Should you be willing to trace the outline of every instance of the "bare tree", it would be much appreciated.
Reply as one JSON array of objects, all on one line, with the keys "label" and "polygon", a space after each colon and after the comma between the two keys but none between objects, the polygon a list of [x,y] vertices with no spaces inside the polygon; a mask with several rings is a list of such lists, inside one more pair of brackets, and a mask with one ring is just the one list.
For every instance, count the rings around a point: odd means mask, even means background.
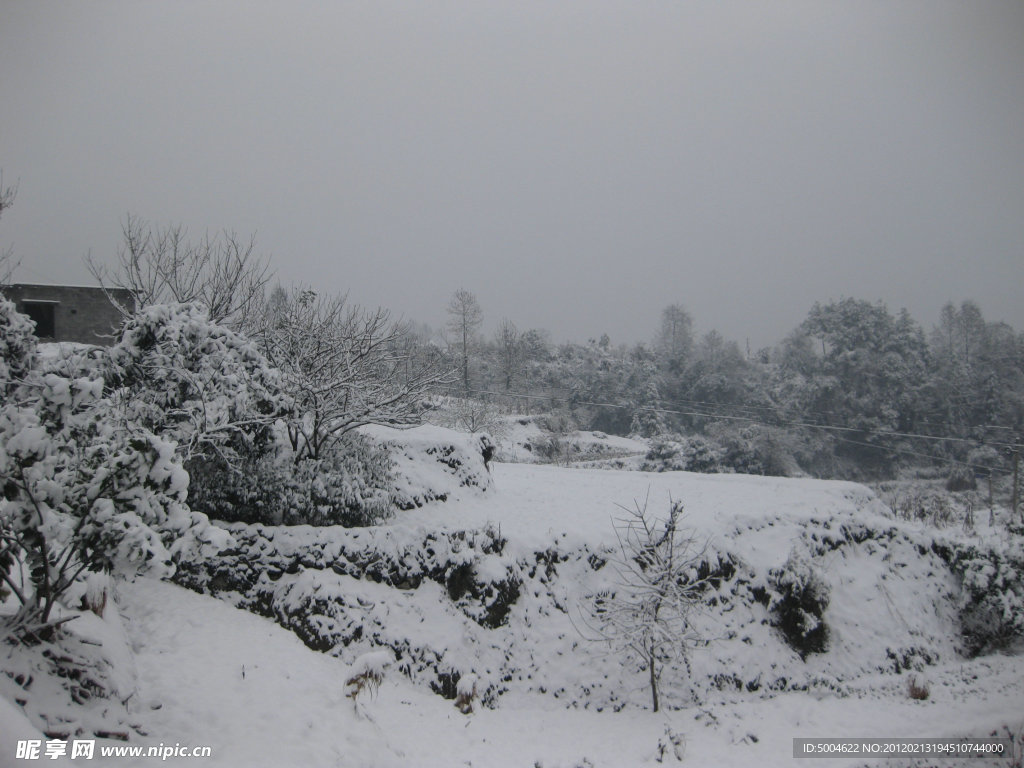
[{"label": "bare tree", "polygon": [[518,377],[523,364],[524,354],[522,335],[511,321],[503,318],[495,333],[495,343],[497,348],[499,367],[504,380],[506,393],[511,391],[514,380]]},{"label": "bare tree", "polygon": [[474,340],[476,332],[482,321],[482,311],[474,294],[463,288],[459,288],[453,295],[447,309],[450,319],[447,327],[454,335],[459,348],[460,360],[464,388],[468,392],[470,387],[469,372],[469,361],[470,347]]},{"label": "bare tree", "polygon": [[500,409],[494,404],[482,399],[453,397],[448,400],[443,411],[447,417],[442,425],[470,433],[488,432],[495,440],[503,437],[507,432],[507,422],[503,419]]},{"label": "bare tree", "polygon": [[195,243],[190,240],[183,225],[155,226],[133,215],[128,215],[122,225],[123,242],[118,251],[116,264],[112,269],[98,263],[91,256],[86,259],[89,271],[104,288],[128,289],[135,298],[136,308],[118,307],[127,316],[138,308],[168,302],[198,303],[206,309],[212,321],[237,329],[246,329],[252,324],[271,274],[268,258],[255,255],[255,237],[244,240],[232,232],[225,231],[212,237],[208,233]]},{"label": "bare tree", "polygon": [[637,501],[632,509],[621,507],[628,514],[615,525],[620,554],[612,561],[618,578],[613,592],[595,599],[594,611],[597,622],[596,639],[607,642],[615,653],[624,653],[634,658],[648,674],[654,712],[659,711],[659,683],[662,666],[674,660],[685,660],[689,649],[703,642],[691,623],[692,616],[701,603],[707,577],[700,577],[707,545],[699,546],[694,532],[681,529],[682,504],[671,502],[667,518],[660,522],[648,516],[646,500],[642,506]]},{"label": "bare tree", "polygon": [[366,424],[401,425],[415,423],[421,412],[423,399],[434,386],[451,381],[451,376],[438,364],[437,357],[414,352],[405,324],[392,322],[388,312],[381,308],[370,310],[349,303],[346,297],[322,297],[310,289],[294,288],[288,293],[274,289],[256,334],[270,363],[281,371],[283,391],[294,401],[294,412],[285,425],[296,461],[305,458],[317,459],[346,433]]},{"label": "bare tree", "polygon": [[[0,252],[0,287],[9,284],[14,270],[18,265],[13,256],[13,246],[11,246]],[[5,187],[3,183],[2,171],[0,174],[0,218],[6,210],[12,206],[17,194],[17,185]]]}]

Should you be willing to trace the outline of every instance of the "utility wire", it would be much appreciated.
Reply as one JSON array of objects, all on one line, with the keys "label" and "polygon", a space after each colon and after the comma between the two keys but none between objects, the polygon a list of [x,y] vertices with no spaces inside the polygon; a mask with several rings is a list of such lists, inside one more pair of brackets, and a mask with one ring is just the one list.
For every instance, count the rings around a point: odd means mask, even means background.
[{"label": "utility wire", "polygon": [[[751,417],[699,411],[649,406],[637,406],[621,404],[586,401],[563,396],[541,395],[531,395],[509,392],[497,392],[488,390],[470,389],[470,393],[497,396],[517,397],[525,399],[569,402],[580,405],[621,409],[631,408],[640,411],[707,418],[749,422],[766,426],[774,426],[762,420]],[[949,437],[885,430],[867,430],[859,428],[808,422],[778,419],[779,425],[816,429],[849,433],[862,433],[869,431],[878,436],[899,437],[945,442],[954,442],[977,446],[982,445],[1012,449],[1016,448],[1015,444],[965,438]],[[715,404],[720,407],[725,404]]]}]

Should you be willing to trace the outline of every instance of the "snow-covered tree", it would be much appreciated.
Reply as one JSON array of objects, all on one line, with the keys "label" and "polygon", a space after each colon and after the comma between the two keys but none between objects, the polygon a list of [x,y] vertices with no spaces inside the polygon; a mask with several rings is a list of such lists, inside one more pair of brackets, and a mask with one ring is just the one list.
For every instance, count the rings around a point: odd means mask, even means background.
[{"label": "snow-covered tree", "polygon": [[692,623],[693,615],[701,604],[706,579],[700,576],[706,547],[699,544],[694,533],[680,526],[684,507],[678,502],[671,503],[666,517],[661,521],[649,514],[646,503],[625,509],[627,516],[616,523],[619,552],[612,564],[618,577],[612,591],[596,598],[594,608],[597,638],[608,643],[615,652],[623,654],[647,672],[654,712],[660,708],[659,683],[663,666],[673,661],[685,661],[689,650],[702,642]]},{"label": "snow-covered tree", "polygon": [[848,431],[836,446],[836,453],[856,462],[859,467],[877,471],[884,470],[891,462],[890,449],[897,444],[890,433],[913,431],[918,407],[918,393],[927,372],[927,352],[922,331],[905,312],[895,318],[882,303],[845,299],[825,305],[815,304],[802,325],[803,332],[813,341],[815,357],[810,363],[804,394],[810,398],[797,405],[802,421],[820,420]]},{"label": "snow-covered tree", "polygon": [[693,319],[689,312],[680,304],[673,304],[663,308],[660,325],[656,335],[654,347],[660,364],[673,373],[680,373],[685,366],[693,348]]},{"label": "snow-covered tree", "polygon": [[957,307],[950,303],[942,309],[939,325],[933,330],[930,338],[931,368],[929,394],[933,401],[930,409],[940,417],[948,434],[958,437],[977,439],[987,437],[994,428],[993,438],[1005,443],[1015,429],[1019,437],[1024,431],[1024,343],[1007,324],[986,322],[979,307],[969,300]]},{"label": "snow-covered tree", "polygon": [[285,425],[295,460],[318,459],[346,434],[365,424],[413,424],[422,409],[422,400],[433,387],[450,379],[433,356],[411,353],[405,325],[391,321],[389,313],[381,308],[369,310],[348,302],[346,297],[324,297],[311,290],[296,288],[267,309],[257,336],[270,363],[280,371],[282,391],[292,400],[292,411]]},{"label": "snow-covered tree", "polygon": [[129,573],[147,570],[165,574],[171,571],[174,551],[204,542],[219,546],[217,532],[210,529],[205,517],[191,513],[185,502],[189,477],[178,462],[173,445],[139,424],[109,418],[111,405],[105,394],[105,383],[98,370],[75,378],[39,370],[29,322],[18,314],[11,302],[0,300],[0,356],[0,387],[5,395],[0,408],[0,477],[4,486],[0,503],[0,579],[21,605],[12,622],[15,633],[42,637],[52,629],[51,616],[55,604],[86,570]]}]

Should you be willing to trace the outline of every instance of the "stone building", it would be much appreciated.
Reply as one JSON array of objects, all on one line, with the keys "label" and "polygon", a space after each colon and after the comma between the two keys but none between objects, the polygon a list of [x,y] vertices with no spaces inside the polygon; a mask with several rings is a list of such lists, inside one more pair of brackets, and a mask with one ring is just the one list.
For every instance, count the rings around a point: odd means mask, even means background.
[{"label": "stone building", "polygon": [[0,288],[1,293],[16,304],[18,311],[30,317],[36,324],[36,336],[43,341],[66,341],[109,346],[113,341],[112,335],[120,325],[122,318],[118,309],[111,302],[111,298],[130,310],[134,308],[134,300],[130,291],[122,289],[104,289],[97,287],[32,284],[13,284]]}]

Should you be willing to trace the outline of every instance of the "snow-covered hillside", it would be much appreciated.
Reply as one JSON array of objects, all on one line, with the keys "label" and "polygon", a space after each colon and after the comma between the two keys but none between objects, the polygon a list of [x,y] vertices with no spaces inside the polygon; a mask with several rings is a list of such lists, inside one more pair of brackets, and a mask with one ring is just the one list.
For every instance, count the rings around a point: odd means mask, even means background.
[{"label": "snow-covered hillside", "polygon": [[[998,657],[940,665],[931,671],[932,697],[924,703],[908,699],[902,678],[873,674],[845,696],[825,691],[780,694],[770,698],[717,696],[698,706],[657,715],[635,708],[617,713],[567,710],[549,699],[532,698],[463,716],[447,701],[391,673],[376,696],[360,703],[360,715],[343,693],[347,666],[334,657],[309,651],[296,638],[270,622],[168,584],[142,581],[122,589],[129,634],[138,646],[139,684],[152,706],[143,718],[149,736],[132,739],[139,744],[174,743],[213,746],[213,757],[200,764],[232,767],[297,765],[366,768],[385,766],[508,768],[552,768],[653,766],[667,728],[685,736],[684,764],[695,766],[791,766],[793,737],[981,735],[1022,718],[1024,662],[1020,657]],[[806,760],[800,765],[833,765],[835,761]],[[117,765],[144,765],[151,760],[121,761]]]},{"label": "snow-covered hillside", "polygon": [[[211,745],[210,765],[405,766],[639,766],[674,760],[675,738],[686,765],[791,765],[793,737],[864,737],[984,736],[1008,726],[1016,733],[1024,724],[1024,658],[1004,652],[965,659],[960,620],[964,605],[955,552],[998,550],[1003,527],[968,534],[897,521],[869,490],[857,484],[727,475],[662,474],[495,464],[492,486],[402,512],[387,525],[366,529],[230,526],[235,546],[212,561],[185,563],[178,578],[220,600],[149,580],[122,586],[120,607],[137,670],[130,743]],[[593,596],[614,586],[615,519],[636,502],[661,515],[672,499],[685,504],[685,522],[707,546],[705,558],[714,580],[696,624],[707,644],[692,650],[689,664],[666,668],[662,685],[668,711],[652,714],[642,671],[583,636]],[[773,623],[778,578],[794,551],[801,554],[829,588],[827,649],[801,657]],[[351,663],[383,646],[399,656],[376,696],[354,704],[343,695]],[[462,715],[451,700],[469,675],[477,675],[480,699],[473,714]],[[927,701],[911,700],[906,687],[911,673],[930,689]]]},{"label": "snow-covered hillside", "polygon": [[[473,493],[405,512],[389,525],[370,530],[231,527],[239,548],[212,567],[207,562],[183,575],[184,581],[273,618],[293,630],[312,648],[325,650],[347,662],[378,645],[394,649],[407,676],[424,688],[453,697],[459,676],[476,674],[487,704],[503,708],[545,697],[546,705],[603,711],[646,706],[643,674],[586,637],[593,595],[615,587],[615,519],[637,501],[658,514],[673,499],[685,504],[685,522],[707,546],[706,560],[715,588],[695,622],[707,644],[664,673],[665,698],[671,706],[693,706],[724,695],[739,701],[769,699],[781,692],[811,690],[815,696],[853,696],[876,685],[903,690],[911,672],[925,680],[942,665],[962,663],[961,613],[965,599],[949,555],[971,541],[997,547],[998,529],[971,536],[897,521],[867,488],[849,483],[738,476],[624,472],[499,464],[494,467],[494,486],[485,497]],[[803,654],[784,638],[771,609],[778,597],[775,581],[795,552],[803,557],[829,586],[831,600],[822,618],[829,628],[826,651]]]}]

